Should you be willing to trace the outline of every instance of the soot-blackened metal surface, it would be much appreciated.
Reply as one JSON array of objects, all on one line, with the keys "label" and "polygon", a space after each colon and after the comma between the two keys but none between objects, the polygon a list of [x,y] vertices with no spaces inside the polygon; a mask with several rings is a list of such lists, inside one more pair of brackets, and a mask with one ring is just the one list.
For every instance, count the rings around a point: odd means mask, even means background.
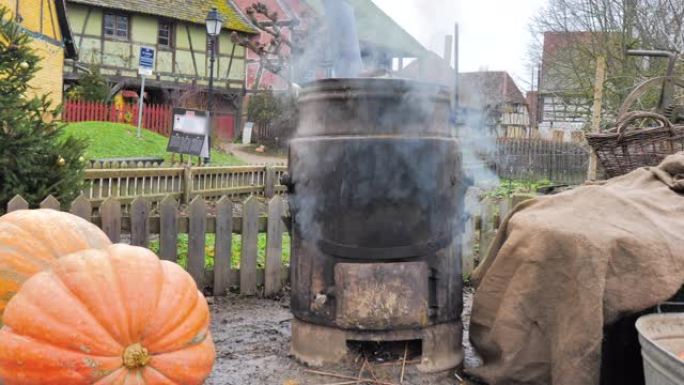
[{"label": "soot-blackened metal surface", "polygon": [[393,79],[361,79],[349,80],[331,79],[315,83],[303,91],[300,103],[300,120],[296,137],[290,145],[290,171],[296,190],[293,203],[304,232],[315,237],[322,251],[337,256],[356,259],[390,259],[418,257],[447,246],[455,234],[454,222],[459,218],[460,159],[457,142],[451,134],[448,123],[449,113],[449,95],[441,88],[433,85]]},{"label": "soot-blackened metal surface", "polygon": [[[449,94],[437,86],[396,79],[332,79],[314,83],[304,88],[300,100],[300,118],[297,136],[291,141],[289,171],[293,184],[290,202],[294,219],[291,269],[292,293],[291,308],[296,318],[307,323],[350,331],[371,330],[375,333],[416,330],[434,325],[458,324],[462,306],[462,285],[460,251],[457,239],[463,192],[458,142],[451,134],[449,126]],[[382,334],[373,334],[373,338],[383,339]],[[410,314],[409,308],[415,308],[417,314]]]},{"label": "soot-blackened metal surface", "polygon": [[335,266],[336,300],[337,304],[335,321],[338,326],[347,329],[376,330],[385,330],[393,328],[421,328],[429,325],[429,275],[427,264],[420,262],[361,264],[355,263],[339,263]]}]

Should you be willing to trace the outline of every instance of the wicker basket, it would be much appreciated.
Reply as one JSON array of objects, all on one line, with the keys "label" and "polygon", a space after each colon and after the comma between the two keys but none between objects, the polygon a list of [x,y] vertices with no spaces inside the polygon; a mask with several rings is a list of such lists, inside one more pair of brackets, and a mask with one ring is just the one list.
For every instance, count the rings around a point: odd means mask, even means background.
[{"label": "wicker basket", "polygon": [[[619,176],[630,172],[641,167],[658,165],[666,156],[684,150],[684,126],[673,126],[667,118],[659,114],[650,112],[634,112],[629,114],[611,130],[604,133],[586,134],[588,144],[593,148],[608,178]],[[659,126],[644,128],[636,128],[630,125],[637,119],[650,119],[658,122]]]}]

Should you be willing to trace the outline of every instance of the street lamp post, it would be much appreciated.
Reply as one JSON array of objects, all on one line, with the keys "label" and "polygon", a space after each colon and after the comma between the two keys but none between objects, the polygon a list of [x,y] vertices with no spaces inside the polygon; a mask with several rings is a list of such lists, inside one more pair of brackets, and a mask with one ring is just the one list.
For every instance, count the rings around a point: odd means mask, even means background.
[{"label": "street lamp post", "polygon": [[209,40],[208,46],[210,62],[210,68],[208,96],[209,124],[209,132],[208,141],[209,153],[205,159],[205,163],[209,163],[211,154],[211,138],[213,123],[213,89],[214,67],[216,51],[216,40],[221,31],[223,19],[215,7],[209,12],[205,21],[206,23],[207,33]]}]

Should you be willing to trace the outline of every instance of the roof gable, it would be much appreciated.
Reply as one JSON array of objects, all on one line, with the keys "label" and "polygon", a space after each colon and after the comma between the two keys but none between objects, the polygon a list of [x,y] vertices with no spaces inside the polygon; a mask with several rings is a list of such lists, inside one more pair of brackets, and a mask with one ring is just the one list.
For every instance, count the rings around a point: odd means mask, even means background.
[{"label": "roof gable", "polygon": [[[503,104],[526,104],[526,100],[510,75],[504,71],[481,71],[474,72],[459,73],[459,101],[463,106],[473,108],[481,108],[485,106],[493,106]],[[427,56],[414,61],[398,72],[398,76],[454,87],[454,70],[450,63],[431,51]]]},{"label": "roof gable", "polygon": [[560,51],[566,49],[570,49],[576,46],[589,44],[591,41],[593,33],[584,31],[573,31],[569,32],[544,32],[543,53],[543,57],[546,58],[555,55]]},{"label": "roof gable", "polygon": [[576,64],[591,60],[592,46],[608,35],[601,33],[582,31],[569,31],[567,32],[545,32],[542,55],[540,88],[544,93],[555,92],[568,92],[573,93],[580,92],[586,86],[583,81],[579,81],[576,70]]},{"label": "roof gable", "polygon": [[197,24],[204,24],[206,16],[212,7],[216,7],[225,20],[223,27],[225,29],[249,33],[257,33],[256,29],[247,19],[231,0],[185,0],[181,1],[159,0],[67,0],[70,2],[105,8],[121,10],[132,12],[159,16]]},{"label": "roof gable", "polygon": [[508,73],[503,71],[483,71],[479,72],[459,73],[460,93],[459,92],[460,100],[464,106],[480,107],[486,105],[493,106],[503,104],[527,104],[524,96]]}]

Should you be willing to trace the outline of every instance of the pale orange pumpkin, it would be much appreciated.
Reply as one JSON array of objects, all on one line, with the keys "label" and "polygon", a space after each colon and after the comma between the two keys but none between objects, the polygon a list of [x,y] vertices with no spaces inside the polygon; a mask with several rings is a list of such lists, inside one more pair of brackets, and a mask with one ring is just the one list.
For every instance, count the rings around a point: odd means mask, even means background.
[{"label": "pale orange pumpkin", "polygon": [[210,316],[207,302],[188,273],[174,263],[159,260],[156,255],[147,249],[124,245],[114,245],[104,250],[87,250],[61,258],[48,270],[38,273],[28,280],[8,304],[5,313],[5,325],[0,331],[0,383],[7,385],[116,385],[199,385],[209,376],[216,355],[209,329]]},{"label": "pale orange pumpkin", "polygon": [[61,257],[79,251],[89,249],[102,249],[112,244],[107,236],[98,227],[83,219],[74,215],[49,209],[19,210],[0,217],[0,325],[2,325],[2,313],[8,301],[19,289],[24,281],[36,273],[49,267],[52,262]]}]

